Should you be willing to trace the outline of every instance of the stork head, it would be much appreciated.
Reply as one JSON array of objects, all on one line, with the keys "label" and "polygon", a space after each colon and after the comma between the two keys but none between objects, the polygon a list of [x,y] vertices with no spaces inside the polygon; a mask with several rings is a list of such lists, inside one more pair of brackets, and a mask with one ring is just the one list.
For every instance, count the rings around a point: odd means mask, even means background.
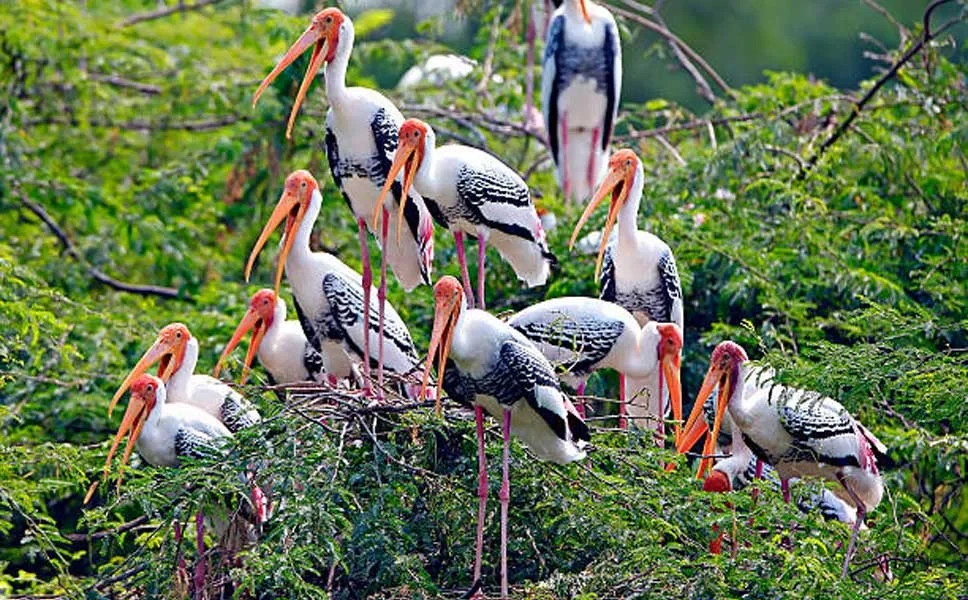
[{"label": "stork head", "polygon": [[404,220],[404,208],[416,174],[426,155],[429,147],[433,147],[435,140],[434,132],[428,124],[418,119],[412,118],[407,120],[400,126],[397,149],[385,183],[376,206],[373,218],[373,225],[375,230],[383,211],[385,198],[400,172],[404,171],[399,207],[397,235],[399,241]]},{"label": "stork head", "polygon": [[262,231],[249,257],[245,270],[245,278],[247,282],[255,259],[275,229],[285,220],[285,226],[283,237],[283,243],[278,262],[274,288],[274,292],[277,297],[285,265],[285,261],[292,247],[295,233],[302,224],[313,197],[319,188],[316,179],[306,170],[296,170],[287,177],[283,193]]},{"label": "stork head", "polygon": [[[425,396],[434,357],[438,359],[437,374],[438,382],[443,382],[445,367],[458,320],[465,305],[463,290],[457,279],[451,276],[444,276],[434,285],[434,295],[435,307],[433,328],[420,395],[421,402]],[[439,390],[436,396],[436,412],[440,414],[440,400],[441,394]]]},{"label": "stork head", "polygon": [[254,95],[253,102],[254,107],[262,93],[280,73],[310,47],[313,47],[312,57],[292,108],[285,137],[290,138],[296,114],[304,99],[309,86],[323,63],[333,61],[339,48],[341,33],[347,34],[352,26],[349,18],[337,8],[331,7],[321,11],[314,16],[310,25],[262,82]]},{"label": "stork head", "polygon": [[[149,374],[143,374],[136,377],[130,386],[131,393],[129,403],[106,459],[102,480],[106,480],[110,467],[111,462],[123,438],[128,434],[128,439],[122,459],[122,467],[126,464],[148,417],[157,404],[163,404],[165,399],[165,388],[162,380]],[[89,490],[83,502],[88,502],[97,486],[96,482]],[[119,474],[117,484],[119,488],[123,477]]]},{"label": "stork head", "polygon": [[[678,452],[683,453],[697,441],[700,434],[694,434],[705,426],[702,416],[703,404],[717,386],[719,391],[712,431],[708,433],[702,455],[707,457],[713,454],[715,442],[719,434],[724,413],[736,390],[740,375],[740,366],[749,359],[741,346],[731,341],[725,341],[716,346],[712,354],[710,365],[694,404],[693,409],[685,425],[686,434],[681,438],[677,448]],[[702,476],[711,463],[711,458],[702,458],[697,477]]]},{"label": "stork head", "polygon": [[252,330],[252,336],[245,359],[240,383],[245,384],[252,363],[266,332],[273,323],[277,301],[277,296],[272,289],[265,288],[258,291],[250,299],[249,307],[222,353],[212,375],[216,378],[226,358],[238,345],[247,333]]},{"label": "stork head", "polygon": [[124,380],[112,399],[108,411],[109,417],[121,397],[134,381],[147,372],[154,364],[158,363],[157,376],[163,381],[167,382],[174,372],[181,368],[187,347],[192,336],[186,325],[176,322],[163,327],[160,331],[153,345],[149,348]]},{"label": "stork head", "polygon": [[657,353],[661,367],[660,387],[659,392],[661,397],[661,383],[664,379],[669,390],[670,400],[674,419],[676,423],[675,430],[675,437],[677,444],[681,433],[682,408],[680,375],[681,359],[681,354],[683,343],[681,331],[675,323],[659,323],[657,327],[659,338]]},{"label": "stork head", "polygon": [[577,223],[571,237],[569,247],[573,248],[578,235],[584,225],[601,202],[610,194],[610,207],[605,226],[602,233],[599,252],[596,263],[595,280],[599,278],[601,266],[611,231],[616,222],[618,213],[627,201],[636,177],[641,171],[641,163],[633,151],[627,149],[623,149],[614,153],[610,159],[608,173]]}]

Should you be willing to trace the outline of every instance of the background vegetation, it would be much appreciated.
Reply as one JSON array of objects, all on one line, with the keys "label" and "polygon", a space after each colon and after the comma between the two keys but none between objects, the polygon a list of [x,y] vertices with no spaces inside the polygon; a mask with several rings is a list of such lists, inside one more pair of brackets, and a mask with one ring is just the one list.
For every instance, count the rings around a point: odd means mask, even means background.
[{"label": "background vegetation", "polygon": [[[316,84],[289,143],[282,134],[304,61],[289,69],[254,111],[249,106],[254,87],[307,20],[229,0],[179,12],[153,2],[63,2],[28,0],[0,8],[0,557],[0,596],[178,597],[191,591],[178,564],[197,560],[191,543],[175,544],[170,521],[233,506],[246,492],[235,475],[250,458],[263,460],[281,504],[256,545],[234,558],[213,555],[208,592],[264,597],[457,596],[469,587],[476,502],[473,420],[453,407],[441,421],[426,407],[377,412],[348,396],[281,401],[257,382],[245,389],[268,417],[266,431],[242,435],[229,461],[158,470],[135,461],[119,493],[105,484],[91,506],[80,505],[108,450],[107,399],[160,326],[177,319],[189,324],[202,346],[201,370],[210,369],[253,290],[271,280],[265,267],[252,285],[242,284],[242,264],[289,171],[307,166],[327,187],[315,242],[358,267],[355,227],[332,185],[321,147],[325,96]],[[685,391],[695,394],[712,344],[730,337],[779,370],[783,380],[837,397],[888,444],[896,467],[884,473],[889,492],[871,519],[849,580],[838,578],[847,528],[785,506],[767,486],[756,504],[744,492],[726,500],[706,497],[684,468],[669,476],[659,468],[671,453],[654,449],[650,436],[616,431],[609,401],[598,403],[593,451],[586,463],[563,468],[535,463],[519,444],[513,448],[510,561],[514,594],[531,597],[728,597],[959,598],[968,591],[968,504],[966,500],[968,341],[968,129],[965,42],[947,22],[965,17],[965,2],[949,1],[931,19],[934,38],[856,113],[855,104],[924,32],[918,11],[897,25],[869,7],[853,30],[887,29],[893,37],[839,58],[866,63],[871,77],[842,89],[800,72],[768,72],[762,82],[724,89],[699,67],[713,101],[630,100],[623,104],[617,143],[635,148],[646,163],[648,180],[640,223],[668,241],[676,253],[686,296]],[[407,113],[431,120],[442,138],[485,146],[525,173],[541,206],[559,217],[549,242],[563,260],[547,288],[525,291],[496,259],[491,262],[488,302],[495,311],[513,311],[544,297],[594,293],[593,257],[569,256],[566,241],[579,209],[560,204],[542,143],[520,127],[525,53],[521,5],[511,1],[461,6],[467,18],[484,24],[466,48],[481,64],[468,78],[392,96]],[[354,15],[358,40],[349,78],[371,86],[379,64],[409,65],[441,47],[433,22],[409,40],[383,39],[394,13],[374,9]],[[406,295],[392,282],[390,297],[424,348],[431,317],[429,288]],[[497,503],[492,501],[486,534],[485,585],[492,591],[497,581]],[[618,1],[625,39],[644,38],[642,18],[657,23],[657,16]],[[646,49],[624,55],[628,66],[649,50],[678,71],[677,54],[657,35]],[[706,546],[714,523],[735,537],[731,552],[710,557]],[[450,241],[438,235],[437,274],[456,272]],[[883,584],[871,576],[879,555],[888,556],[896,578]],[[759,36],[734,35],[759,56],[775,50]],[[499,436],[490,434],[489,457],[497,465]],[[714,14],[692,25],[705,31],[718,24]],[[591,388],[608,396],[611,382],[602,377]],[[714,50],[713,65],[729,64]]]}]

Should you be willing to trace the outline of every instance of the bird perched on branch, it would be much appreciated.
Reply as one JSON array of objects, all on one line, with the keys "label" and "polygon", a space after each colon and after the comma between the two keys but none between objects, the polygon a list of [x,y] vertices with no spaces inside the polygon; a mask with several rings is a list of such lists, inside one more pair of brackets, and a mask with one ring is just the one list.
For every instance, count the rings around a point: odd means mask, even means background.
[{"label": "bird perched on branch", "polygon": [[514,434],[541,459],[563,464],[584,458],[583,446],[590,440],[588,428],[562,392],[552,366],[527,338],[506,323],[481,310],[469,309],[460,283],[454,277],[447,276],[440,279],[434,287],[435,317],[422,390],[426,389],[431,368],[436,361],[438,379],[451,398],[474,407],[477,427],[479,472],[479,505],[476,552],[474,567],[474,589],[480,585],[484,516],[488,492],[484,445],[483,414],[484,410],[502,422],[503,440],[503,478],[500,492],[501,512],[501,597],[507,597],[507,517],[510,491],[509,476],[510,434]]}]

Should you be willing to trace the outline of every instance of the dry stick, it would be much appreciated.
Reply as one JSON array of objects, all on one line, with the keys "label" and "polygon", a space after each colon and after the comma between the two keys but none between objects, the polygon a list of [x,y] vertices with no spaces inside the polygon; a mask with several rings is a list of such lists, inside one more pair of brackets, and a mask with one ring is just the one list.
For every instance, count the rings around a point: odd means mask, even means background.
[{"label": "dry stick", "polygon": [[93,81],[104,83],[118,87],[134,90],[146,95],[160,95],[162,92],[162,88],[155,85],[131,80],[115,74],[107,74],[88,72],[86,76]]},{"label": "dry stick", "polygon": [[78,542],[83,541],[89,541],[119,534],[139,526],[149,520],[145,514],[111,529],[86,534],[82,533],[67,533],[64,537],[69,540]]},{"label": "dry stick", "polygon": [[676,44],[689,59],[700,66],[706,73],[723,91],[732,97],[732,90],[722,77],[696,52],[670,30],[654,22],[639,15],[617,6],[610,4],[612,10],[618,14],[632,20],[662,36],[670,42]]},{"label": "dry stick", "polygon": [[[912,58],[916,55],[935,37],[930,28],[930,19],[933,11],[938,7],[953,0],[934,0],[926,9],[923,16],[923,29],[918,41],[909,48],[899,60],[895,62],[885,74],[881,76],[862,98],[854,104],[853,109],[834,131],[806,162],[806,169],[802,169],[798,178],[802,179],[832,145],[845,133],[867,104],[882,87],[897,74],[900,69]],[[945,24],[938,32],[942,31],[958,19]]]},{"label": "dry stick", "polygon": [[186,296],[182,297],[177,289],[168,287],[127,283],[115,279],[111,277],[87,262],[67,234],[40,205],[28,199],[23,193],[18,191],[19,198],[22,203],[44,222],[61,243],[67,253],[83,265],[89,275],[98,282],[117,290],[144,295],[151,295],[174,299],[179,298],[190,299]]},{"label": "dry stick", "polygon": [[[681,66],[694,80],[697,86],[697,94],[711,104],[715,105],[716,97],[711,88],[706,80],[677,44],[667,40],[669,45],[672,50],[674,55]],[[656,22],[662,27],[668,29],[667,25],[657,10],[654,10],[652,14]]]},{"label": "dry stick", "polygon": [[215,4],[223,0],[199,0],[194,4],[185,6],[183,2],[179,2],[176,6],[165,7],[149,12],[135,14],[125,19],[118,24],[119,28],[127,27],[141,22],[163,18],[176,13],[180,13],[197,10],[207,6]]}]

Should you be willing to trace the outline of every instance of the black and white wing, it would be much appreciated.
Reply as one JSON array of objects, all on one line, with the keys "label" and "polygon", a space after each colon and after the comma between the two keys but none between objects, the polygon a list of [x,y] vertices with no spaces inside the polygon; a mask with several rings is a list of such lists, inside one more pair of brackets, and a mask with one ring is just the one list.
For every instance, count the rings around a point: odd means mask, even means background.
[{"label": "black and white wing", "polygon": [[450,398],[466,406],[471,406],[474,400],[475,392],[475,387],[473,379],[464,376],[452,359],[448,358],[445,367],[442,385],[444,390]]},{"label": "black and white wing", "polygon": [[793,438],[792,449],[781,459],[788,461],[817,462],[838,466],[862,466],[858,460],[860,433],[852,416],[838,402],[814,392],[780,386],[776,386],[770,389],[770,397],[779,417],[780,426]]},{"label": "black and white wing", "polygon": [[538,413],[560,439],[578,441],[590,441],[590,433],[584,422],[568,411],[557,379],[548,361],[532,346],[510,339],[501,345],[499,353],[500,359],[496,377],[501,385],[500,390],[501,396],[495,395],[500,403],[512,403],[523,398]]},{"label": "black and white wing", "polygon": [[558,109],[557,105],[560,92],[560,81],[557,60],[558,54],[564,47],[564,34],[566,17],[562,13],[553,18],[548,31],[543,61],[541,94],[544,120],[546,124],[548,141],[553,160],[558,164],[560,147],[558,125]]},{"label": "black and white wing", "polygon": [[327,160],[329,164],[331,175],[336,186],[340,191],[345,201],[352,211],[352,205],[349,198],[343,188],[343,181],[345,165],[341,164],[337,137],[327,125],[325,139],[324,141],[326,149]]},{"label": "black and white wing", "polygon": [[323,382],[325,378],[325,371],[323,357],[311,344],[307,342],[304,347],[303,358],[303,365],[309,375],[309,380],[319,383]]},{"label": "black and white wing", "polygon": [[226,448],[226,441],[232,438],[231,433],[224,427],[216,427],[214,423],[210,423],[205,419],[182,423],[178,428],[174,436],[175,454],[177,458],[202,458],[223,455]]},{"label": "black and white wing", "polygon": [[603,263],[599,281],[600,299],[613,303],[617,303],[616,279],[615,275],[614,246],[610,244],[606,248],[603,259]]},{"label": "black and white wing", "polygon": [[[370,348],[376,348],[379,322],[378,304],[375,297],[371,297],[369,318],[366,327],[363,322],[363,290],[359,283],[349,280],[337,273],[329,273],[323,278],[322,289],[331,309],[331,325],[341,331],[343,335],[340,341],[345,342],[353,352],[362,358],[362,348],[365,335],[370,335]],[[407,327],[388,303],[384,317],[384,329],[385,369],[396,372],[409,372],[419,360],[411,335]]]},{"label": "black and white wing", "polygon": [[234,390],[228,389],[222,404],[221,413],[221,420],[229,431],[234,433],[257,424],[261,422],[261,416],[253,404],[247,400],[240,394]]},{"label": "black and white wing", "polygon": [[683,305],[681,285],[676,263],[671,251],[667,249],[659,258],[657,266],[659,277],[659,284],[648,292],[644,297],[645,308],[651,320],[662,322],[672,322],[677,324],[681,329],[684,325]]},{"label": "black and white wing", "polygon": [[487,227],[540,245],[545,258],[554,260],[542,235],[539,235],[540,221],[532,202],[529,188],[511,168],[499,163],[495,165],[465,165],[460,168],[457,178],[457,192],[462,204],[469,213],[469,220]]},{"label": "black and white wing", "polygon": [[550,309],[534,313],[541,305],[537,305],[517,316],[513,317],[507,322],[531,341],[553,365],[563,367],[568,371],[577,375],[589,374],[612,350],[616,342],[625,330],[625,324],[620,320],[599,316],[593,318],[589,315],[557,309]]}]

